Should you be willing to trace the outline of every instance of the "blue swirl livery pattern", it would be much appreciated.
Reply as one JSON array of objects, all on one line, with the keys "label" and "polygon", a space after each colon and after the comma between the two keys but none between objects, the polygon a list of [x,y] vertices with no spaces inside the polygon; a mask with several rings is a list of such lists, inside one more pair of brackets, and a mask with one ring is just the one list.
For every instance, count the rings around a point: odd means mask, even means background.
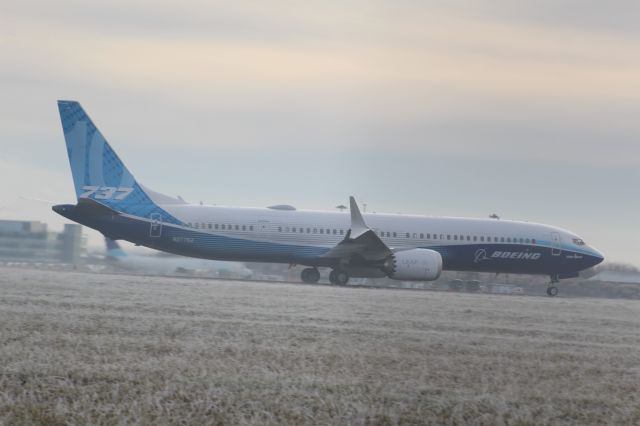
[{"label": "blue swirl livery pattern", "polygon": [[72,101],[58,101],[58,106],[65,138],[77,198],[90,198],[116,211],[146,219],[155,218],[165,223],[181,225],[181,222],[156,204],[136,181],[129,171],[78,102]]}]

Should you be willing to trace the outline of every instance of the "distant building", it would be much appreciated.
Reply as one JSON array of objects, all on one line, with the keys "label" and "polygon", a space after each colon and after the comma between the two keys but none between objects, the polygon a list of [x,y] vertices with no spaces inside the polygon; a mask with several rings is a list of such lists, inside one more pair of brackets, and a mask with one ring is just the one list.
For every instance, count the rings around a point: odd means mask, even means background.
[{"label": "distant building", "polygon": [[48,232],[47,224],[35,221],[0,220],[0,261],[27,262],[62,263],[77,264],[81,256],[86,252],[86,239],[82,236],[82,225],[72,224],[65,224],[63,232]]},{"label": "distant building", "polygon": [[633,271],[602,270],[588,280],[593,281],[599,281],[615,283],[636,284],[640,284],[640,273]]}]

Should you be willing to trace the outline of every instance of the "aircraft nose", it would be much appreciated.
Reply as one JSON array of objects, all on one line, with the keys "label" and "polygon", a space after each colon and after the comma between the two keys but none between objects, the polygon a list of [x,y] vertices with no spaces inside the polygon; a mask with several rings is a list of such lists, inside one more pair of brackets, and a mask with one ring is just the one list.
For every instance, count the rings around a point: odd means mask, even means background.
[{"label": "aircraft nose", "polygon": [[601,263],[604,259],[604,255],[599,251],[591,247],[593,263],[592,267],[593,266],[594,266]]}]

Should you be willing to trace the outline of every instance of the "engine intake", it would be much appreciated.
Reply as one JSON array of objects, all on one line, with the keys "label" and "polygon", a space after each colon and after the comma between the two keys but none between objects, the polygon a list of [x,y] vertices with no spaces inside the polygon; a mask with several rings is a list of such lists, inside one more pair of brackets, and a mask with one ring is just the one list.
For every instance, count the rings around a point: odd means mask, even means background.
[{"label": "engine intake", "polygon": [[438,279],[442,271],[442,256],[436,251],[428,249],[410,249],[412,250],[399,251],[394,253],[386,259],[383,269],[390,278],[398,280],[417,281],[432,281]]}]

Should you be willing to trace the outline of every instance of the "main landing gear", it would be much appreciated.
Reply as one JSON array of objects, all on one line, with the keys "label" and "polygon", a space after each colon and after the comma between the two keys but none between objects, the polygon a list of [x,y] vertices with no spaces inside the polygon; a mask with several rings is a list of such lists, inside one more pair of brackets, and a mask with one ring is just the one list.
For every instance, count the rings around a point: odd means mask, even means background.
[{"label": "main landing gear", "polygon": [[344,286],[348,283],[349,279],[349,275],[345,272],[338,269],[335,269],[330,272],[329,277],[330,282],[335,285]]},{"label": "main landing gear", "polygon": [[317,268],[306,268],[302,270],[301,274],[301,278],[303,282],[308,283],[316,283],[318,282],[320,278],[320,274]]},{"label": "main landing gear", "polygon": [[556,275],[552,275],[551,277],[551,281],[548,286],[547,291],[547,295],[551,297],[555,297],[558,293],[558,288],[553,284],[557,284],[559,281],[558,277]]},{"label": "main landing gear", "polygon": [[[331,284],[341,286],[346,286],[350,278],[348,273],[339,269],[335,269],[330,272],[329,276],[329,280]],[[303,282],[307,283],[314,284],[318,282],[320,278],[320,273],[317,268],[304,268],[301,273],[301,278]]]}]

